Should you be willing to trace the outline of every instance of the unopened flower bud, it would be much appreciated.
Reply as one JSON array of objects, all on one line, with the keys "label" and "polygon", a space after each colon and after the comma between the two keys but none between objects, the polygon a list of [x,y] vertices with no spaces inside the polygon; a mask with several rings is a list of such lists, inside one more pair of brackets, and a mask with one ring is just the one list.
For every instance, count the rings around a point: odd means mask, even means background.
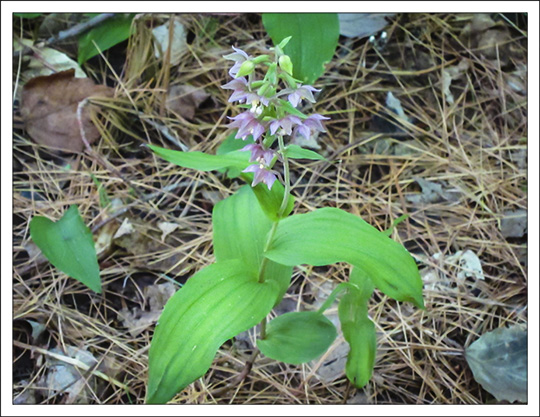
[{"label": "unopened flower bud", "polygon": [[258,89],[257,94],[264,97],[268,90],[270,86],[270,85],[267,81],[266,83],[262,83],[264,84]]},{"label": "unopened flower bud", "polygon": [[279,48],[283,49],[288,43],[292,37],[293,36],[289,36],[289,37],[284,38],[278,45]]},{"label": "unopened flower bud", "polygon": [[250,60],[245,60],[247,61],[243,62],[236,76],[236,78],[245,76],[250,74],[254,71],[255,67],[255,64]]},{"label": "unopened flower bud", "polygon": [[281,69],[282,69],[290,75],[292,75],[293,71],[293,65],[289,56],[287,55],[282,55],[281,57],[280,55],[278,62]]},{"label": "unopened flower bud", "polygon": [[270,62],[270,58],[269,55],[260,55],[252,60],[254,64],[259,64],[267,62]]}]

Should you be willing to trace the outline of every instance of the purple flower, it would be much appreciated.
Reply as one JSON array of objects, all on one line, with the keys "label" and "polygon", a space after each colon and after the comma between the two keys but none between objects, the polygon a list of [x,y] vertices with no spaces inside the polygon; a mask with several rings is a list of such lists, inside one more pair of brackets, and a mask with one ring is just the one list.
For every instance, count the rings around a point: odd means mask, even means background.
[{"label": "purple flower", "polygon": [[295,108],[302,99],[307,99],[310,103],[315,103],[315,100],[313,96],[313,92],[317,92],[322,91],[313,87],[308,85],[304,85],[299,87],[292,93],[288,95],[288,100]]},{"label": "purple flower", "polygon": [[238,139],[242,139],[245,140],[247,136],[252,135],[254,140],[260,138],[265,131],[265,128],[250,110],[233,117],[228,118],[234,121],[227,126],[233,128],[237,128],[239,129],[235,137]]},{"label": "purple flower", "polygon": [[256,161],[264,164],[269,167],[274,157],[275,153],[273,150],[266,148],[259,144],[248,144],[239,151],[251,151],[250,163]]},{"label": "purple flower", "polygon": [[301,119],[296,116],[291,115],[287,115],[281,119],[275,120],[270,123],[270,132],[273,136],[280,127],[281,127],[286,135],[290,135],[292,132],[292,128],[294,124],[301,125],[302,123]]},{"label": "purple flower", "polygon": [[273,184],[277,178],[274,171],[269,169],[262,164],[255,164],[249,166],[241,172],[254,172],[254,178],[252,183],[252,187],[255,187],[259,183],[265,183],[270,191]]},{"label": "purple flower", "polygon": [[235,61],[235,64],[233,66],[229,71],[229,75],[235,78],[243,62],[250,58],[250,56],[242,50],[233,46],[232,47],[235,52],[227,55],[224,55],[223,58],[230,60]]},{"label": "purple flower", "polygon": [[309,139],[311,135],[311,131],[327,132],[326,131],[320,120],[329,120],[330,118],[317,114],[313,114],[303,121],[303,123],[295,127],[295,135],[300,135],[305,137],[305,138]]},{"label": "purple flower", "polygon": [[234,90],[228,101],[230,102],[239,101],[239,103],[256,103],[260,102],[266,106],[269,104],[269,98],[261,96],[251,91],[249,91],[248,82],[245,77],[240,77],[234,79],[228,83],[222,86],[223,89],[227,89]]}]

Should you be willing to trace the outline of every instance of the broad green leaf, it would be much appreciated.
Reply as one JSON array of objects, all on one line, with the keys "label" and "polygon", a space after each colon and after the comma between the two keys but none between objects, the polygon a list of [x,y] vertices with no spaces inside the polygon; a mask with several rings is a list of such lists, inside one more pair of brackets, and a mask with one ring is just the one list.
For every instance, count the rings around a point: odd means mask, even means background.
[{"label": "broad green leaf", "polygon": [[351,274],[350,281],[351,285],[347,287],[347,293],[341,298],[338,309],[341,326],[345,339],[350,347],[347,360],[346,369],[346,375],[356,388],[361,388],[366,385],[371,378],[376,356],[376,336],[374,324],[369,318],[368,313],[368,302],[373,290],[373,285],[370,279],[363,275],[359,269],[354,268]]},{"label": "broad green leaf", "polygon": [[[250,165],[249,160],[249,152],[235,151],[218,155],[213,155],[195,151],[187,152],[166,149],[153,145],[147,145],[151,150],[164,159],[170,162],[183,167],[205,171],[233,168],[241,171]],[[279,220],[278,212],[282,202],[284,190],[284,186],[277,180],[273,185],[270,191],[265,184],[260,183],[255,186],[253,190],[265,214],[273,221]],[[287,208],[281,217],[287,216],[294,209],[294,197],[289,195]],[[253,179],[253,173],[240,173],[242,178],[251,185]]]},{"label": "broad green leaf", "polygon": [[57,268],[69,276],[78,280],[97,293],[101,293],[101,286],[100,273],[92,233],[84,223],[76,205],[71,205],[60,220],[54,222],[45,217],[39,216],[33,217],[30,223],[30,234],[33,241],[40,249],[46,258]]},{"label": "broad green leaf", "polygon": [[311,150],[305,149],[297,145],[291,144],[286,147],[285,153],[288,158],[295,159],[323,160],[326,160],[326,158],[316,152]]},{"label": "broad green leaf", "polygon": [[[131,24],[134,14],[119,14],[105,21],[98,26],[80,36],[78,46],[78,63],[82,64],[91,58],[121,42],[129,38],[131,31]],[[97,44],[98,49],[93,43]]]},{"label": "broad green leaf", "polygon": [[185,152],[167,149],[152,145],[147,145],[151,150],[159,156],[169,162],[173,163],[182,167],[194,169],[202,171],[209,171],[233,167],[244,169],[249,165],[249,153],[236,151],[222,155],[213,155],[195,151]]},{"label": "broad green leaf", "polygon": [[280,221],[274,239],[266,256],[277,263],[291,266],[305,264],[319,266],[342,262],[347,262],[362,270],[373,282],[377,288],[396,300],[413,302],[418,307],[423,308],[422,290],[423,284],[414,260],[404,247],[383,234],[360,218],[337,208],[322,208],[306,214],[293,215]]},{"label": "broad green leaf", "polygon": [[262,15],[263,25],[276,46],[287,36],[292,37],[284,48],[284,52],[291,57],[293,65],[293,76],[306,84],[313,84],[324,71],[324,64],[331,60],[337,46],[339,35],[339,23],[337,14],[333,13],[328,14],[320,13],[266,13]]},{"label": "broad green leaf", "polygon": [[[272,226],[272,222],[264,213],[259,205],[251,187],[246,185],[238,190],[235,194],[217,203],[212,213],[213,225],[213,242],[215,257],[218,262],[233,259],[240,259],[247,270],[254,275],[258,275],[263,257],[263,252],[268,233]],[[279,303],[289,287],[292,273],[292,267],[278,264],[267,259],[264,276],[264,280],[274,281],[280,287],[280,294],[275,303]]]},{"label": "broad green leaf", "polygon": [[198,272],[168,301],[156,327],[149,352],[149,378],[147,390],[146,402],[153,404],[165,403],[185,387],[203,375],[210,367],[218,349],[224,342],[259,323],[271,310],[275,303],[279,290],[273,282],[258,283],[257,278],[246,269],[241,261],[233,260],[213,264]]},{"label": "broad green leaf", "polygon": [[14,16],[26,19],[34,19],[39,17],[43,14],[41,13],[13,13]]},{"label": "broad green leaf", "polygon": [[524,326],[516,325],[509,328],[500,328],[483,335],[469,346],[465,351],[466,359],[473,373],[475,380],[479,383],[499,401],[522,402],[527,402],[527,385],[528,381],[527,368],[527,330]]},{"label": "broad green leaf", "polygon": [[271,321],[267,327],[266,338],[257,341],[257,345],[262,353],[269,358],[283,362],[293,364],[299,364],[308,362],[322,355],[329,347],[335,339],[337,334],[335,326],[321,313],[314,311],[308,312],[293,312],[284,314]]}]

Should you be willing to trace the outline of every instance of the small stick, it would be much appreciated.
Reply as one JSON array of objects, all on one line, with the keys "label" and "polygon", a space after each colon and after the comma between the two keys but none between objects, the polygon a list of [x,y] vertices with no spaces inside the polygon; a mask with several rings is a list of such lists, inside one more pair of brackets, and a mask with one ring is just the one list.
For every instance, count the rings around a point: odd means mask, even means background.
[{"label": "small stick", "polygon": [[14,51],[13,56],[16,57],[26,55],[32,53],[33,48],[42,48],[64,40],[81,34],[97,26],[115,15],[114,13],[103,13],[85,22],[80,23],[64,31],[60,31],[57,35],[51,37],[45,41],[37,44],[33,47],[26,46],[22,50]]},{"label": "small stick", "polygon": [[101,157],[98,153],[93,151],[86,137],[84,128],[82,120],[82,113],[83,109],[89,102],[88,98],[86,98],[79,103],[77,109],[77,120],[80,132],[81,138],[85,146],[87,151],[90,155],[94,155],[96,158],[104,167],[109,169],[132,188],[139,198],[143,198],[144,196],[140,190],[128,179],[123,176],[113,165],[109,163]]},{"label": "small stick", "polygon": [[235,387],[239,384],[248,376],[257,357],[260,352],[259,349],[256,348],[254,352],[252,353],[250,357],[246,362],[244,367],[240,373],[233,379],[231,383],[224,387],[211,393],[213,397],[214,396],[220,396],[227,392],[231,389]]},{"label": "small stick", "polygon": [[94,369],[85,363],[73,358],[51,352],[45,349],[30,345],[14,340],[13,343],[15,346],[37,352],[44,355],[48,356],[81,369],[84,371],[90,371],[93,375],[105,380],[125,390],[126,391],[130,391],[129,387],[126,385],[100,371]]}]

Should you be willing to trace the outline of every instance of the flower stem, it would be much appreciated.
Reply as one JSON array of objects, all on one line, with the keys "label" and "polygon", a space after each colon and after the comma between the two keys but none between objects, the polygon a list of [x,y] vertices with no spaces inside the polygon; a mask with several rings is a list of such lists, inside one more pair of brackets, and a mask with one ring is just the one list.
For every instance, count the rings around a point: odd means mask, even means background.
[{"label": "flower stem", "polygon": [[278,139],[279,149],[281,153],[283,159],[284,171],[284,178],[285,186],[283,198],[280,208],[278,212],[278,217],[281,218],[287,207],[289,201],[290,183],[290,175],[289,168],[288,159],[286,155],[284,143],[282,135],[278,135]]},{"label": "flower stem", "polygon": [[[269,233],[268,238],[263,249],[263,255],[269,248],[274,236],[277,229],[278,221],[277,221],[272,224],[272,227]],[[263,284],[264,280],[264,276],[266,268],[268,262],[268,258],[264,256],[260,264],[258,282]]]}]

